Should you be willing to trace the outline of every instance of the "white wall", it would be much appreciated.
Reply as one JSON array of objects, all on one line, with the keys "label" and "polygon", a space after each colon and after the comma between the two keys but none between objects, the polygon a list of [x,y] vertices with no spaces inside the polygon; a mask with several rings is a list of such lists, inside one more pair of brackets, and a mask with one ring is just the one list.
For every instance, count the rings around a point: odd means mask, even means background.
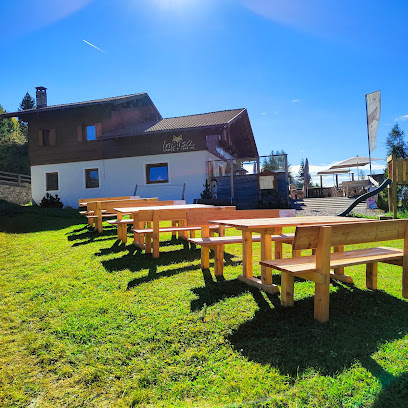
[{"label": "white wall", "polygon": [[[126,158],[43,165],[31,167],[32,193],[34,200],[38,205],[46,193],[46,173],[53,172],[58,172],[59,191],[48,191],[53,195],[57,194],[65,206],[78,207],[78,198],[85,198],[134,195],[136,183],[139,187],[136,194],[142,197],[158,197],[162,200],[169,199],[181,199],[182,187],[173,186],[186,183],[185,196],[186,203],[192,203],[195,198],[200,198],[200,194],[203,190],[206,177],[208,159],[218,159],[207,151],[198,151]],[[169,183],[163,184],[146,186],[146,174],[145,165],[156,163],[168,163]],[[85,170],[93,168],[99,168],[99,188],[85,188]]]}]

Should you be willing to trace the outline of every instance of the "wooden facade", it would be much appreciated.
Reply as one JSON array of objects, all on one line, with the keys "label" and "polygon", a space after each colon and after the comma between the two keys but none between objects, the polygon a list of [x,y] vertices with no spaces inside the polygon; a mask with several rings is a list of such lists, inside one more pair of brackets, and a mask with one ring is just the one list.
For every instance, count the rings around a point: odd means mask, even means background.
[{"label": "wooden facade", "polygon": [[[221,159],[233,157],[247,157],[257,155],[257,150],[247,111],[243,109],[228,123],[200,126],[193,126],[151,131],[150,128],[155,129],[162,118],[147,94],[138,94],[131,98],[107,103],[82,103],[59,107],[52,107],[10,114],[6,116],[19,116],[29,123],[29,154],[31,166],[107,159],[151,155],[168,154],[188,151],[207,150]],[[86,126],[95,126],[95,140],[86,140]],[[172,118],[182,123],[184,117]],[[47,131],[47,143],[43,137]],[[217,112],[204,115],[217,115]]]},{"label": "wooden facade", "polygon": [[[246,109],[236,109],[170,118],[163,118],[147,94],[137,94],[78,103],[51,106],[0,115],[0,117],[18,117],[28,123],[29,157],[33,179],[33,199],[37,201],[49,191],[57,192],[66,205],[72,205],[79,198],[95,194],[90,190],[98,188],[101,195],[130,195],[135,185],[145,185],[151,182],[146,172],[148,167],[161,162],[168,173],[160,185],[170,185],[186,184],[189,201],[199,197],[207,175],[205,163],[209,160],[244,158],[258,156],[257,149]],[[58,179],[58,188],[51,188],[47,180],[52,172]],[[94,171],[97,182],[92,186],[85,181],[90,170]],[[165,189],[157,187],[153,194],[158,195]]]}]

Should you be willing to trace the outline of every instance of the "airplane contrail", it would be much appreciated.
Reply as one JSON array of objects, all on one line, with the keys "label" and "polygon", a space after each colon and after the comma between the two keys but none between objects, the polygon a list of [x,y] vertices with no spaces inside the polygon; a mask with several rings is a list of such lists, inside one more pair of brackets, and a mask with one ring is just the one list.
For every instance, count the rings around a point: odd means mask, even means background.
[{"label": "airplane contrail", "polygon": [[82,41],[93,47],[101,51],[102,52],[106,53],[105,51],[101,49],[96,46],[85,40]]}]

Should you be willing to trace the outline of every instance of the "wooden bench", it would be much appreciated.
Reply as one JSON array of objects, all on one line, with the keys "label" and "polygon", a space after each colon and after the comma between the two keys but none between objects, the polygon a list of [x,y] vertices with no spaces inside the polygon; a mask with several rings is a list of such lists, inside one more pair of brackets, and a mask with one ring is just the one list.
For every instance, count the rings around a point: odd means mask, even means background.
[{"label": "wooden bench", "polygon": [[[180,232],[179,238],[187,239],[186,234],[188,231],[192,237],[196,231],[201,229],[201,225],[186,225],[187,215],[198,211],[203,212],[209,211],[213,214],[217,214],[220,218],[220,210],[224,213],[227,209],[236,208],[229,206],[212,207],[185,208],[179,209],[174,208],[158,210],[142,210],[132,215],[135,227],[132,231],[134,232],[134,244],[144,249],[146,253],[151,253],[153,248],[153,258],[159,258],[159,237],[160,233],[171,232]],[[171,227],[160,228],[160,222],[171,221],[173,225]],[[151,223],[151,228],[140,228],[141,224]],[[219,230],[216,225],[213,229]],[[174,225],[175,221],[179,225]]]},{"label": "wooden bench", "polygon": [[[79,199],[78,202],[78,207],[80,208],[87,207],[89,202],[90,203],[98,201],[106,201],[119,200],[140,199],[140,196],[124,196],[122,197],[109,197],[97,198]],[[85,216],[90,215],[94,215],[94,211],[87,208],[88,209],[79,211],[79,214]],[[88,224],[93,227],[94,222],[93,218],[88,218]]]},{"label": "wooden bench", "polygon": [[[223,275],[224,248],[226,244],[231,244],[242,243],[242,235],[238,236],[229,236],[225,237],[225,232],[224,227],[220,226],[219,231],[220,237],[210,237],[210,231],[211,227],[210,220],[219,219],[227,220],[240,219],[273,218],[284,216],[295,216],[295,210],[263,209],[255,210],[224,210],[222,214],[212,213],[207,211],[203,212],[198,211],[187,214],[187,225],[201,225],[201,238],[190,238],[189,241],[197,245],[201,245],[201,267],[204,269],[209,269],[209,250],[214,249],[214,274],[218,276]],[[275,241],[275,253],[282,254],[282,244],[285,243],[291,244],[295,234],[282,234],[282,229],[277,229],[275,235],[272,235],[272,240]],[[260,242],[260,236],[253,236],[253,242]]]},{"label": "wooden bench", "polygon": [[[116,212],[117,219],[106,221],[111,225],[116,225],[118,229],[118,240],[120,240],[126,244],[127,240],[127,225],[134,225],[134,221],[132,216],[130,218],[122,219],[124,213]],[[170,201],[154,201],[144,202],[136,205],[132,205],[133,208],[138,207],[161,207],[166,206],[181,205],[185,204],[185,200],[172,200],[174,201],[168,200]],[[114,207],[119,209],[120,207],[124,208],[128,207],[126,204],[124,205]],[[140,227],[144,227],[146,223],[142,223]],[[133,215],[130,211],[129,215]]]},{"label": "wooden bench", "polygon": [[[388,220],[386,221],[370,221],[352,224],[340,224],[328,226],[300,226],[296,228],[293,244],[294,258],[261,261],[261,265],[281,271],[281,304],[287,306],[294,306],[294,277],[297,276],[315,282],[314,318],[323,324],[329,319],[329,293],[330,277],[339,278],[338,274],[331,274],[330,269],[342,270],[342,268],[353,265],[366,264],[366,287],[375,290],[377,286],[377,278],[378,262],[396,264],[403,267],[402,276],[402,296],[408,298],[408,220]],[[331,253],[331,248],[364,243],[394,240],[404,239],[404,250],[383,246],[357,250],[343,251]],[[301,250],[317,248],[314,256],[299,256]]]},{"label": "wooden bench", "polygon": [[89,223],[95,224],[97,231],[101,233],[103,231],[103,227],[102,223],[104,218],[109,217],[116,217],[117,213],[113,209],[118,207],[143,206],[155,205],[158,201],[157,197],[151,198],[129,199],[119,200],[97,201],[88,203],[86,210],[90,212],[87,216]]},{"label": "wooden bench", "polygon": [[120,197],[112,197],[90,198],[78,199],[78,205],[79,207],[83,207],[87,205],[88,202],[101,201],[123,200],[126,199],[138,199],[141,197],[139,196],[122,196]]}]

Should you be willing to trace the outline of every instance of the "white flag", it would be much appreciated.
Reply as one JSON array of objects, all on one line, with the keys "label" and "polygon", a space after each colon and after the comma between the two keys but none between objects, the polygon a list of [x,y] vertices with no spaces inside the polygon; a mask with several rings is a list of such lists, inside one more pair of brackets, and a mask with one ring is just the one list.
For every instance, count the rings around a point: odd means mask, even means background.
[{"label": "white flag", "polygon": [[381,104],[380,95],[380,90],[366,95],[367,126],[369,141],[370,151],[373,151],[376,147],[376,137],[379,120],[380,116]]}]

